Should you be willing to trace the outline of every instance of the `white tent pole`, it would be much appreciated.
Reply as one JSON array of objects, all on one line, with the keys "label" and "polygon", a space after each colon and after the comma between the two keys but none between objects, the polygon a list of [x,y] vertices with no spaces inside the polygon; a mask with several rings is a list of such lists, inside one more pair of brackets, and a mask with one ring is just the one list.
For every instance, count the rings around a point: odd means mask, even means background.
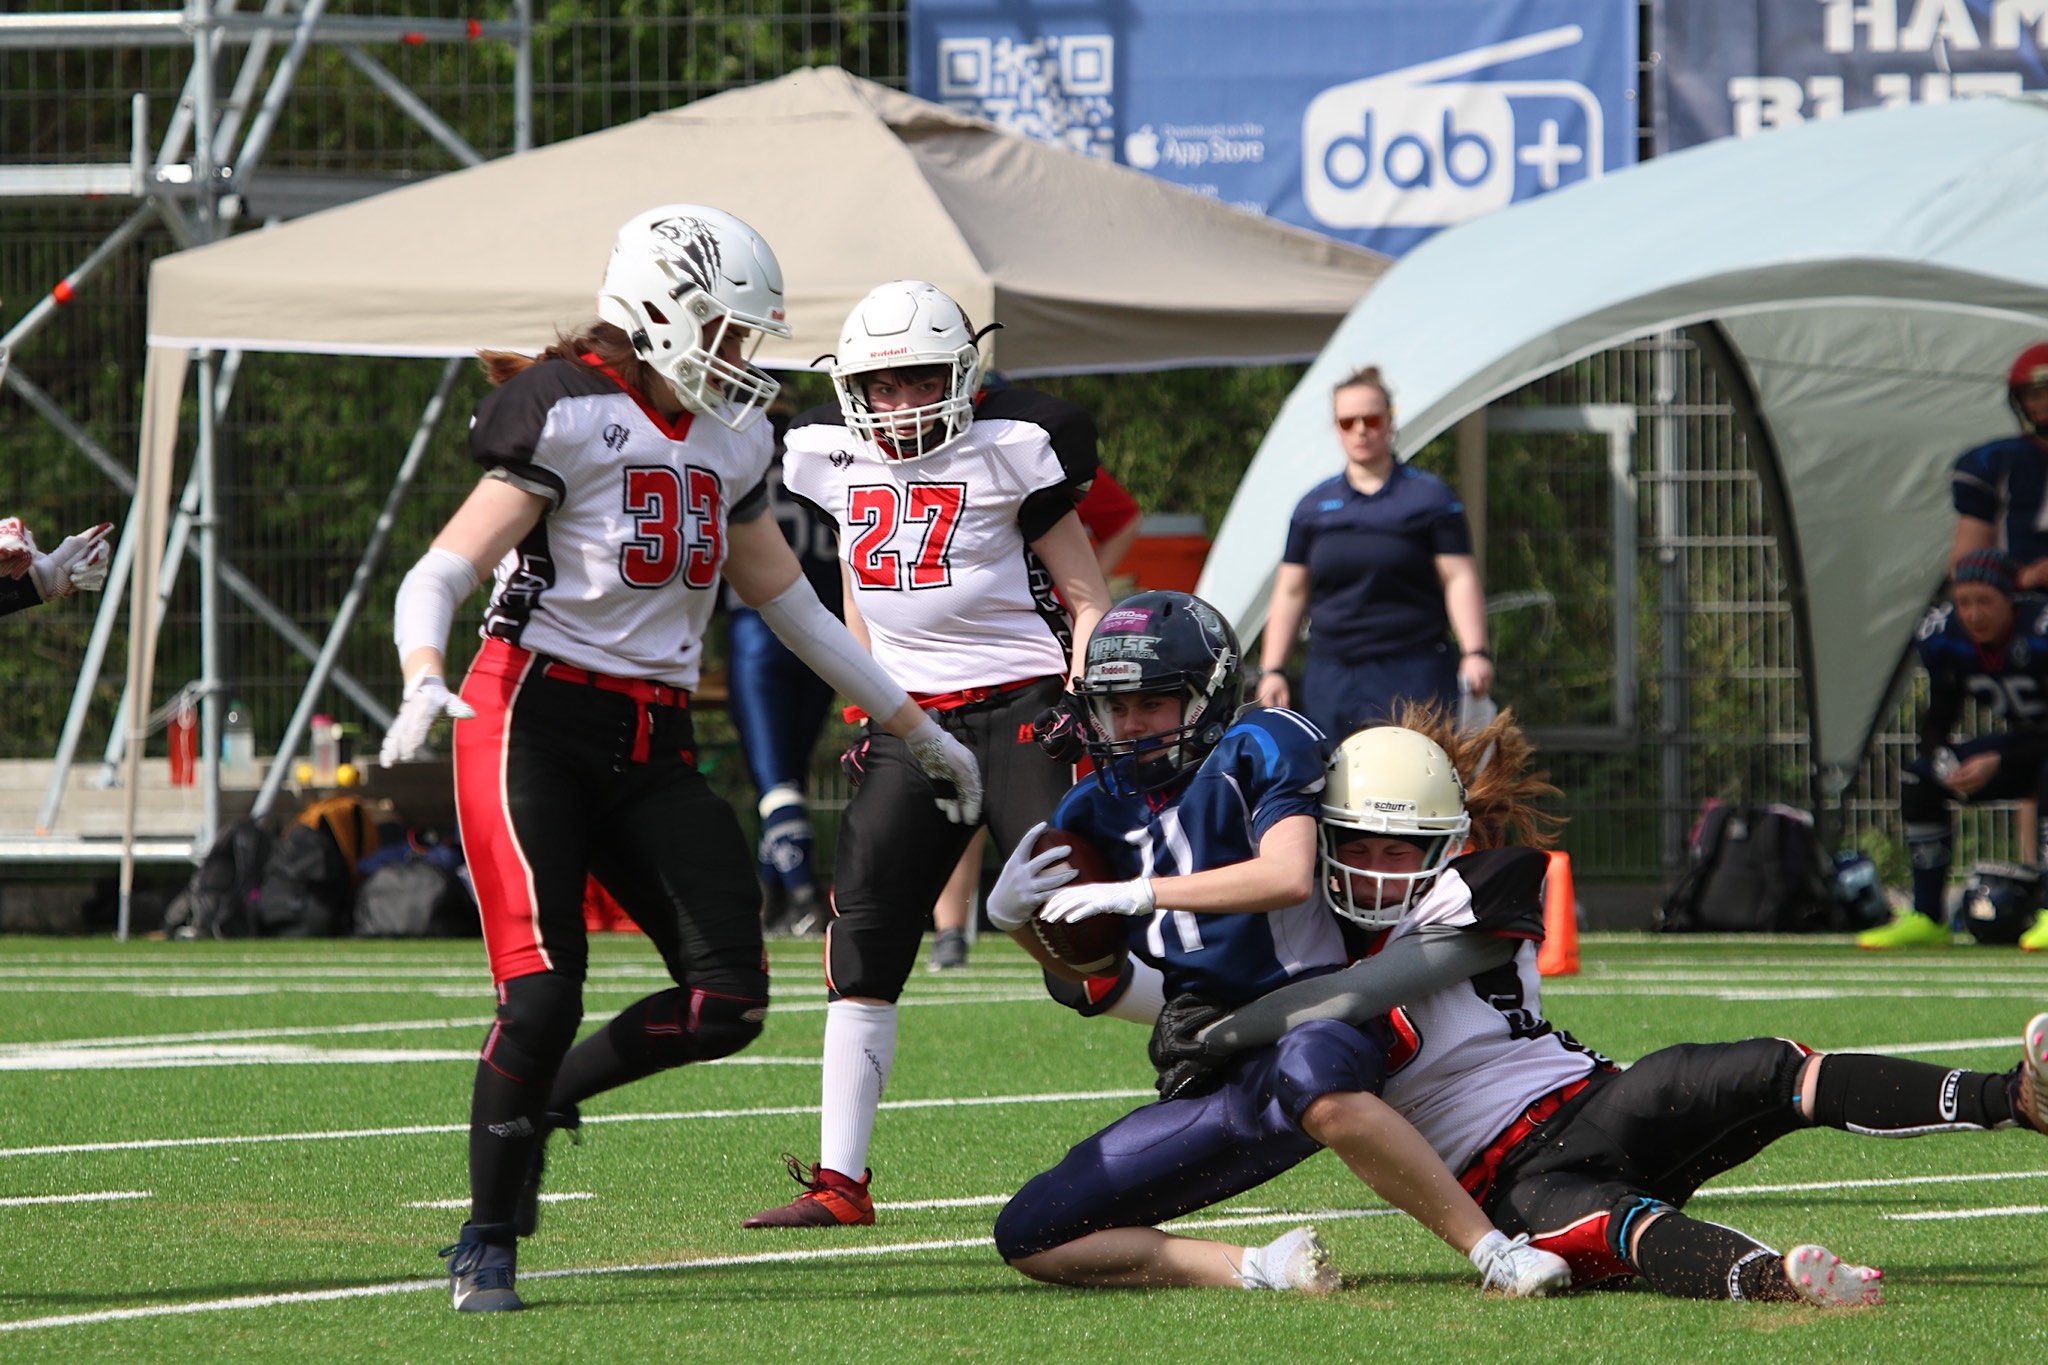
[{"label": "white tent pole", "polygon": [[[203,350],[198,356],[198,435],[195,461],[201,511],[197,521],[200,556],[200,732],[202,803],[202,821],[195,844],[195,853],[210,849],[219,829],[219,785],[221,704],[220,635],[221,599],[217,479],[218,433],[215,406],[216,354]],[[130,697],[130,705],[139,711],[147,705],[147,698]]]},{"label": "white tent pole", "polygon": [[[174,443],[186,356],[170,349],[151,347],[146,362],[136,476],[136,512],[132,532],[139,546],[132,558],[131,606],[154,599],[158,556],[147,548],[161,544],[167,512],[171,449]],[[141,753],[144,736],[133,718],[125,758],[117,939],[126,942],[131,917]],[[151,686],[156,641],[152,612],[131,609],[126,691],[132,696],[147,697]]]},{"label": "white tent pole", "polygon": [[1653,392],[1654,455],[1658,486],[1657,520],[1660,570],[1660,645],[1658,738],[1663,815],[1660,853],[1663,869],[1672,874],[1682,868],[1688,835],[1686,735],[1690,729],[1686,633],[1686,564],[1678,545],[1688,523],[1683,422],[1678,414],[1680,361],[1677,334],[1666,331],[1655,337]]},{"label": "white tent pole", "polygon": [[328,676],[343,645],[371,581],[381,567],[398,511],[410,490],[464,363],[460,357],[446,361],[438,386],[424,408],[410,444],[322,648],[314,663],[298,704],[250,812],[256,818],[267,814],[279,793],[291,755],[295,754]]}]

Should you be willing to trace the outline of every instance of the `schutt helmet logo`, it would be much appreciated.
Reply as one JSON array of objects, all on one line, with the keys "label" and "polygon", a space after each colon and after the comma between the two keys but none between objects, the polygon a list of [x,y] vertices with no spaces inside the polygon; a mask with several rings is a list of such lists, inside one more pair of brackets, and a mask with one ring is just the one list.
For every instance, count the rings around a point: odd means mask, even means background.
[{"label": "schutt helmet logo", "polygon": [[622,451],[627,442],[629,434],[628,429],[622,425],[614,423],[606,426],[600,435],[605,446],[614,451]]}]

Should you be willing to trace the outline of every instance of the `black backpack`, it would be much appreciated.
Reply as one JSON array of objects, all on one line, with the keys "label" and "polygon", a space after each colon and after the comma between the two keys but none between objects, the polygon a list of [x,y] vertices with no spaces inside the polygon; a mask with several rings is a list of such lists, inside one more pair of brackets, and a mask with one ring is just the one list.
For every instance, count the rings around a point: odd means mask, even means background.
[{"label": "black backpack", "polygon": [[257,932],[252,908],[275,844],[274,836],[254,819],[239,818],[222,831],[183,891],[176,895],[164,912],[164,929],[168,936],[180,939],[245,937]]},{"label": "black backpack", "polygon": [[1739,805],[1710,800],[1704,809],[1692,841],[1690,869],[1661,906],[1654,926],[1662,932],[1819,932],[1844,927],[1844,909],[1834,893],[1832,870],[1807,812],[1785,805]]},{"label": "black backpack", "polygon": [[479,910],[461,875],[449,861],[426,857],[404,857],[383,862],[365,876],[354,903],[353,932],[358,937],[472,937],[480,933]]},{"label": "black backpack", "polygon": [[359,879],[358,860],[378,848],[378,830],[361,800],[337,795],[304,807],[278,841],[270,857],[252,904],[253,931],[265,937],[318,937],[348,932]]}]

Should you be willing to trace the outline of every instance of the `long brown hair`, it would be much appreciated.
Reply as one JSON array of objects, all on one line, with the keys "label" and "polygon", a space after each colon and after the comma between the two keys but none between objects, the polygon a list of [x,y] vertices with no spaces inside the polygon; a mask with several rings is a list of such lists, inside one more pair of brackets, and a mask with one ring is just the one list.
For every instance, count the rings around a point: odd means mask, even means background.
[{"label": "long brown hair", "polygon": [[1534,747],[1520,728],[1511,710],[1503,709],[1486,725],[1474,730],[1460,730],[1453,709],[1438,703],[1423,704],[1412,702],[1403,702],[1394,723],[1425,735],[1445,750],[1466,788],[1466,809],[1471,821],[1469,846],[1475,849],[1501,847],[1511,844],[1539,848],[1552,847],[1566,818],[1536,804],[1562,795],[1545,771],[1533,768]]},{"label": "long brown hair", "polygon": [[[657,371],[637,354],[623,329],[608,322],[593,320],[568,333],[557,332],[557,341],[537,356],[502,350],[479,350],[479,361],[489,382],[496,387],[541,361],[557,359],[588,368],[608,369],[636,392],[650,398],[661,391],[656,385],[663,382]],[[594,355],[599,363],[593,367],[584,356]]]}]

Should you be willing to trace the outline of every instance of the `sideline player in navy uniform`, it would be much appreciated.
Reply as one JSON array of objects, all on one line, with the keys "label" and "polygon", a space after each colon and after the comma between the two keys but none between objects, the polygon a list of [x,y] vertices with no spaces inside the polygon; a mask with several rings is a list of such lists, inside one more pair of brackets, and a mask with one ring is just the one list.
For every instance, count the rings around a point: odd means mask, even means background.
[{"label": "sideline player in navy uniform", "polygon": [[[767,934],[821,935],[827,910],[814,873],[815,835],[804,796],[812,755],[833,699],[833,689],[802,662],[728,585],[723,603],[728,615],[728,709],[758,796],[757,873],[764,891],[764,926]],[[768,514],[777,522],[815,593],[837,615],[842,597],[832,524],[812,508],[788,496],[782,485],[780,433],[787,428],[789,413],[770,410],[769,421],[778,431],[778,449],[764,485]]]},{"label": "sideline player in navy uniform", "polygon": [[2021,433],[1977,446],[1956,459],[1952,476],[1952,499],[1957,515],[1950,558],[1952,567],[1973,549],[2002,548],[2019,564],[2017,587],[2028,590],[2048,588],[2048,341],[2026,347],[2014,361],[2007,375],[2007,400]]},{"label": "sideline player in navy uniform", "polygon": [[1823,1126],[1880,1138],[2021,1127],[2048,1133],[2048,1012],[2035,1016],[2023,1029],[2024,1060],[1998,1075],[1879,1055],[1821,1054],[1783,1038],[1670,1046],[1619,1070],[1543,1018],[1536,962],[1544,856],[1533,847],[1505,845],[1509,834],[1544,842],[1543,824],[1526,803],[1555,790],[1528,769],[1529,745],[1505,712],[1483,730],[1459,732],[1443,712],[1408,710],[1401,719],[1430,731],[1380,726],[1348,737],[1331,760],[1321,806],[1324,894],[1335,913],[1371,936],[1370,954],[1346,970],[1292,983],[1220,1018],[1191,1011],[1154,1041],[1164,1083],[1187,1086],[1315,1020],[1364,1023],[1388,1016],[1396,1040],[1383,1097],[1418,1129],[1498,1225],[1566,1258],[1576,1287],[1642,1276],[1656,1292],[1676,1297],[1865,1306],[1882,1302],[1882,1275],[1809,1243],[1781,1253],[1742,1232],[1681,1212],[1697,1188],[1791,1132]]},{"label": "sideline player in navy uniform", "polygon": [[[904,762],[940,781],[963,818],[973,820],[980,782],[973,758],[914,704],[815,597],[765,505],[762,487],[773,445],[759,414],[779,386],[746,359],[763,332],[787,337],[779,263],[749,226],[716,208],[675,204],[645,212],[621,227],[598,298],[598,318],[534,358],[496,351],[482,357],[498,387],[478,406],[469,446],[486,473],[400,586],[394,630],[407,684],[380,758],[386,766],[415,757],[439,716],[453,717],[458,814],[497,993],[497,1011],[474,1077],[469,1146],[471,1214],[445,1255],[458,1311],[516,1310],[516,1238],[534,1232],[547,1134],[578,1125],[580,1100],[665,1069],[732,1054],[759,1036],[769,999],[753,858],[735,815],[696,771],[690,695],[722,576],[819,675],[878,715],[904,743]],[[676,985],[639,1000],[576,1046],[588,952],[581,907],[586,875],[594,874],[656,947]],[[479,651],[458,698],[443,683],[445,646],[456,608],[488,570],[496,572]]]},{"label": "sideline player in navy uniform", "polygon": [[[1125,915],[1130,950],[1163,973],[1167,990],[1234,1004],[1254,999],[1296,978],[1338,969],[1349,959],[1338,925],[1316,898],[1314,851],[1326,742],[1309,720],[1283,708],[1255,709],[1237,718],[1244,691],[1242,660],[1232,629],[1206,601],[1164,590],[1125,598],[1099,624],[1077,694],[1090,710],[1087,743],[1097,771],[1063,798],[1053,817],[1058,827],[1088,841],[1124,879],[1052,889],[1032,832],[1013,852],[990,902],[991,917],[1005,927],[1021,926],[1036,911],[1051,921]],[[1170,1235],[1154,1226],[1261,1185],[1327,1146],[1375,1190],[1471,1259],[1489,1288],[1518,1296],[1543,1294],[1568,1278],[1563,1262],[1500,1235],[1413,1129],[1374,1096],[1385,1076],[1385,1036],[1343,1022],[1310,1022],[1241,1059],[1210,1094],[1163,1097],[1074,1147],[1058,1165],[1028,1182],[998,1215],[994,1240],[1007,1262],[1031,1278],[1078,1286],[1221,1286],[1314,1292],[1336,1288],[1337,1278],[1313,1227],[1296,1228],[1262,1248]]]},{"label": "sideline player in navy uniform", "polygon": [[[2032,595],[2013,595],[2018,571],[2013,559],[1998,550],[1982,549],[1966,553],[1955,567],[1952,599],[1933,607],[1920,625],[1915,646],[1929,677],[1929,699],[1918,726],[1919,752],[1901,770],[1901,809],[1911,864],[1913,905],[1888,924],[1860,933],[1857,944],[1868,949],[1948,945],[1952,939],[1946,906],[1954,840],[1950,804],[2034,798],[2042,821],[2040,848],[2048,849],[2048,600]],[[1951,735],[1967,699],[2005,720],[2006,729],[1951,744]],[[2048,951],[2048,911],[2042,911],[2038,903],[2019,907],[2022,949]]]},{"label": "sideline player in navy uniform", "polygon": [[[1077,408],[1027,388],[1008,387],[977,396],[982,363],[976,331],[955,301],[927,282],[898,280],[872,289],[847,318],[831,373],[839,403],[799,416],[785,439],[786,487],[838,523],[848,627],[979,760],[986,779],[988,827],[1006,847],[1047,814],[1071,781],[1073,771],[1034,743],[1031,723],[1057,701],[1109,594],[1074,507],[1096,464],[1093,422]],[[858,760],[864,772],[840,825],[826,950],[827,986],[819,1160],[788,1163],[803,1191],[793,1202],[745,1218],[751,1229],[873,1223],[868,1152],[879,1103],[893,1068],[899,997],[916,958],[926,918],[973,832],[934,815],[930,783],[897,741],[872,728]]]}]

